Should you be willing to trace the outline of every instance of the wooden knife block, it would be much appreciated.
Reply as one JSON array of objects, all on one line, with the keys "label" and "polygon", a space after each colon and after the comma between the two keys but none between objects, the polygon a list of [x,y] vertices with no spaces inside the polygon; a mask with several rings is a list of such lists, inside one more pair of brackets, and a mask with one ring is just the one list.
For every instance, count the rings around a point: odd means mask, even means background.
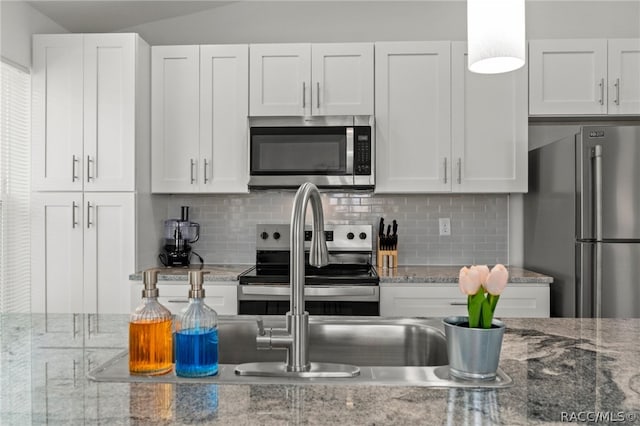
[{"label": "wooden knife block", "polygon": [[389,268],[396,268],[398,265],[398,256],[397,243],[395,250],[380,250],[380,239],[378,236],[377,245],[377,268],[384,268],[383,256],[388,256],[389,260],[387,265],[391,264],[393,266],[386,266]]}]

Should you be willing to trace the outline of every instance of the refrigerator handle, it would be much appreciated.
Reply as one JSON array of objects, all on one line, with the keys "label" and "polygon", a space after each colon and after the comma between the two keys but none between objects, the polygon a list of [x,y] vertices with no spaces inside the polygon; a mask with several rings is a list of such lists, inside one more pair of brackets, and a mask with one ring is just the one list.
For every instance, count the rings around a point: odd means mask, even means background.
[{"label": "refrigerator handle", "polygon": [[593,235],[596,240],[595,247],[595,256],[593,264],[594,269],[593,274],[594,283],[593,290],[593,316],[600,319],[602,308],[602,227],[603,218],[602,215],[602,192],[603,188],[602,175],[602,145],[595,145],[592,149],[593,187]]}]

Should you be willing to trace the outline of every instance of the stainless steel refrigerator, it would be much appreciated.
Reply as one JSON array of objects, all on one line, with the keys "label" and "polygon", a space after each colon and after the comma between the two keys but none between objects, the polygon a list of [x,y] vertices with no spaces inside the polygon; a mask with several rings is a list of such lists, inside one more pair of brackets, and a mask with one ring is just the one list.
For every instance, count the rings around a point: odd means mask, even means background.
[{"label": "stainless steel refrigerator", "polygon": [[529,193],[524,196],[524,267],[554,276],[551,286],[551,316],[578,317],[640,317],[640,125],[617,125],[612,126],[583,126],[575,136],[564,138],[529,152]]}]

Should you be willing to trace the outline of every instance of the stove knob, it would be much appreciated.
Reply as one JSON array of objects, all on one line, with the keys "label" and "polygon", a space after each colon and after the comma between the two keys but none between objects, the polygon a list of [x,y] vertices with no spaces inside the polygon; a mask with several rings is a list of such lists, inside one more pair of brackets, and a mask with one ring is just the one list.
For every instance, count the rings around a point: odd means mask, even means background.
[{"label": "stove knob", "polygon": [[265,240],[268,239],[268,233],[263,231],[260,235],[261,239]]},{"label": "stove knob", "polygon": [[351,232],[350,231],[347,235],[347,238],[350,240],[354,239],[354,234]]},{"label": "stove knob", "polygon": [[365,240],[367,238],[367,234],[365,232],[361,232],[359,235],[359,237],[361,240]]},{"label": "stove knob", "polygon": [[274,232],[273,237],[275,240],[279,240],[281,236],[282,235],[278,232]]}]

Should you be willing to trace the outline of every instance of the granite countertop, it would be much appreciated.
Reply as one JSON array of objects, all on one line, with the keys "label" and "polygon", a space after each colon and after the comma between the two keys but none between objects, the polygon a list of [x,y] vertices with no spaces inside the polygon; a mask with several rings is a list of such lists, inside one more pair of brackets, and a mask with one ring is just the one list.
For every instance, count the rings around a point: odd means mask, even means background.
[{"label": "granite countertop", "polygon": [[640,319],[508,319],[499,366],[514,380],[514,387],[496,390],[441,389],[395,386],[333,385],[250,385],[139,383],[99,383],[86,379],[86,373],[121,352],[127,343],[127,316],[1,314],[0,319],[1,359],[0,368],[0,424],[185,424],[189,423],[278,425],[293,424],[405,425],[410,424],[560,424],[564,422],[583,423],[598,416],[601,424],[613,423],[624,425],[640,425]]},{"label": "granite countertop", "polygon": [[[460,266],[441,266],[418,265],[414,266],[399,266],[395,268],[387,268],[377,267],[377,272],[380,277],[381,284],[394,283],[457,283]],[[186,281],[187,270],[196,270],[201,269],[209,272],[204,277],[205,283],[237,281],[238,275],[254,265],[240,264],[221,265],[213,264],[206,264],[201,267],[197,264],[186,267],[160,268],[160,272],[158,277],[159,281]],[[553,282],[553,278],[545,275],[518,267],[509,266],[510,283],[547,284]],[[138,272],[129,276],[130,281],[142,281],[142,273]]]},{"label": "granite countertop", "polygon": [[[380,278],[381,284],[390,283],[457,283],[460,269],[463,266],[438,266],[426,265],[404,266],[401,265],[395,268],[385,268],[377,267],[377,271]],[[542,274],[519,267],[513,266],[508,266],[510,283],[548,284],[553,282],[553,278]]]},{"label": "granite countertop", "polygon": [[[209,273],[204,275],[204,282],[230,281],[238,281],[238,275],[253,266],[248,264],[227,264],[223,265],[217,264],[207,264],[201,265],[197,264],[193,264],[187,267],[160,267],[158,278],[161,281],[186,281],[188,270],[202,270]],[[130,281],[142,281],[142,270],[128,276]]]}]

